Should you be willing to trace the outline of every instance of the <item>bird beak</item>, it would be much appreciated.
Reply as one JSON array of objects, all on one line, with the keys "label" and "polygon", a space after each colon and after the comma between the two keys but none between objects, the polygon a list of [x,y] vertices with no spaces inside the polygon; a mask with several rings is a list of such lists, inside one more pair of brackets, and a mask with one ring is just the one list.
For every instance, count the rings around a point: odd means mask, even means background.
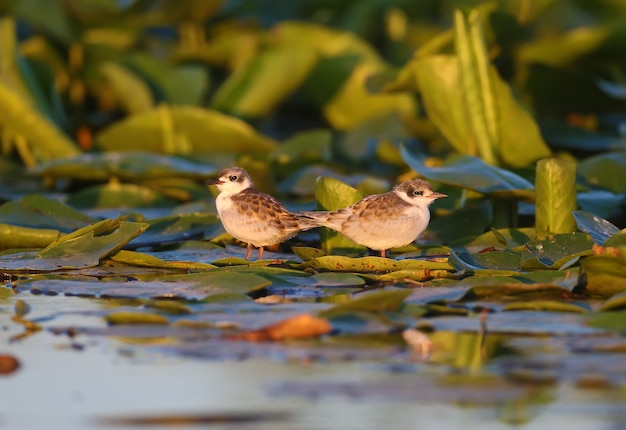
[{"label": "bird beak", "polygon": [[218,185],[224,183],[218,178],[215,179],[207,180],[206,185]]},{"label": "bird beak", "polygon": [[437,192],[433,192],[429,197],[432,199],[436,199],[440,198],[449,197],[445,194]]}]

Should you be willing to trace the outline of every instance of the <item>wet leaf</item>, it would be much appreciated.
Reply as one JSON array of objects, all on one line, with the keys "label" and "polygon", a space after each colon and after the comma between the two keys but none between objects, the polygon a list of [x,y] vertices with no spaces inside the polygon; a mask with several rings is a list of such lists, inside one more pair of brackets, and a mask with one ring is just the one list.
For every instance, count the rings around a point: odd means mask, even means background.
[{"label": "wet leaf", "polygon": [[354,258],[339,256],[321,256],[313,259],[307,262],[302,263],[302,267],[311,267],[317,270],[326,270],[340,272],[391,272],[399,270],[453,270],[453,266],[446,262],[407,259],[403,260],[394,260],[386,258],[376,257],[368,257]]},{"label": "wet leaf", "polygon": [[0,268],[4,270],[23,271],[29,270],[38,271],[52,271],[64,268],[80,268],[96,266],[105,258],[117,252],[131,240],[141,234],[149,225],[141,223],[121,222],[118,230],[107,235],[95,236],[93,231],[67,241],[57,243],[50,246],[38,253],[34,252],[24,252],[2,256],[0,256]]},{"label": "wet leaf", "polygon": [[618,233],[619,229],[607,220],[603,219],[592,213],[581,211],[573,211],[573,215],[576,221],[579,230],[588,234],[591,236],[595,243],[602,245],[612,236]]},{"label": "wet leaf", "polygon": [[411,294],[411,290],[405,289],[395,289],[393,290],[385,290],[364,294],[344,303],[335,306],[329,309],[319,312],[318,315],[323,318],[333,318],[340,315],[357,311],[372,312],[383,312],[381,311],[397,312],[402,306],[406,298]]},{"label": "wet leaf", "polygon": [[172,215],[153,219],[148,222],[149,226],[148,230],[142,235],[131,242],[132,248],[161,246],[194,238],[206,238],[213,237],[222,229],[220,220],[215,213],[201,213],[195,212],[193,213]]},{"label": "wet leaf", "polygon": [[559,234],[543,239],[533,239],[526,244],[521,256],[521,265],[522,269],[542,269],[546,268],[559,269],[565,264],[574,258],[593,254],[592,248],[593,242],[590,236],[585,233],[573,233],[569,234]]},{"label": "wet leaf", "polygon": [[576,222],[572,214],[576,207],[576,164],[570,161],[553,158],[540,160],[537,164],[535,184],[536,192],[535,216],[537,234],[542,237],[548,234],[570,233],[576,231]]},{"label": "wet leaf", "polygon": [[320,318],[307,314],[300,314],[258,330],[238,333],[227,337],[234,340],[244,340],[256,342],[278,341],[282,340],[304,338],[317,337],[331,332],[332,328],[331,324],[325,319]]},{"label": "wet leaf", "polygon": [[420,156],[410,151],[407,147],[402,147],[401,151],[404,159],[411,168],[421,175],[429,179],[456,187],[469,189],[497,197],[518,199],[528,201],[534,201],[535,194],[531,183],[511,171],[488,165],[478,158],[465,155],[450,157],[442,167],[427,167]]},{"label": "wet leaf", "polygon": [[133,325],[156,324],[169,324],[169,320],[165,316],[157,314],[138,312],[118,311],[120,312],[114,312],[106,315],[105,318],[108,324],[113,325],[127,325],[131,324]]},{"label": "wet leaf", "polygon": [[174,261],[165,261],[157,257],[139,252],[121,250],[111,257],[111,260],[133,266],[158,268],[180,270],[200,270],[215,269],[217,266],[210,264],[196,262]]}]

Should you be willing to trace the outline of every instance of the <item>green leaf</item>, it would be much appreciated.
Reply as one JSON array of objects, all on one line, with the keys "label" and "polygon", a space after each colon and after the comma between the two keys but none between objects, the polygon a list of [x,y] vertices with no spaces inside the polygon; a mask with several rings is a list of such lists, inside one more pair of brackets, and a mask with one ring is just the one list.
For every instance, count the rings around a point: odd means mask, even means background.
[{"label": "green leaf", "polygon": [[624,172],[626,169],[626,151],[616,151],[602,154],[587,158],[579,163],[578,168],[579,173],[588,183],[598,187],[602,187],[616,193],[626,193],[626,181],[624,181]]},{"label": "green leaf", "polygon": [[576,164],[569,161],[551,158],[540,160],[537,164],[535,184],[536,192],[536,227],[537,233],[540,237],[550,234],[568,233],[576,231],[576,222],[572,214],[576,207]]},{"label": "green leaf", "polygon": [[548,237],[544,239],[533,239],[526,244],[521,256],[521,265],[522,269],[560,269],[571,260],[579,257],[593,254],[592,248],[594,243],[590,236],[585,233],[571,233],[569,234],[560,234]]},{"label": "green leaf", "polygon": [[62,241],[51,245],[38,253],[28,252],[0,256],[0,269],[14,271],[52,271],[62,269],[87,268],[99,265],[101,261],[110,255],[115,254],[129,242],[147,229],[148,225],[143,223],[121,222],[119,229],[112,233],[102,236],[95,236],[94,231],[85,234],[70,240]]},{"label": "green leaf", "polygon": [[277,108],[278,104],[299,88],[310,73],[317,62],[318,56],[314,51],[305,49],[290,49],[274,48],[263,51],[243,67],[231,74],[216,92],[211,103],[212,108],[239,116],[255,118],[266,116]]},{"label": "green leaf", "polygon": [[105,80],[108,84],[108,89],[114,93],[118,102],[125,111],[132,114],[138,112],[150,109],[155,105],[154,100],[150,89],[146,83],[131,71],[118,63],[108,62],[100,65],[99,70]]},{"label": "green leaf", "polygon": [[626,290],[616,294],[611,297],[603,303],[599,310],[599,311],[603,312],[608,311],[621,310],[626,309]]},{"label": "green leaf", "polygon": [[[319,177],[316,183],[315,194],[318,209],[325,210],[337,210],[348,206],[360,200],[363,196],[359,191],[336,179],[328,177]],[[326,254],[341,253],[357,254],[366,252],[366,247],[357,244],[340,233],[330,229],[324,228],[320,228],[320,240],[322,249]]]},{"label": "green leaf", "polygon": [[480,13],[474,8],[466,19],[462,11],[458,10],[454,13],[455,31],[455,48],[459,66],[462,72],[460,78],[461,94],[465,95],[467,101],[466,106],[468,110],[467,115],[477,148],[477,152],[486,163],[492,165],[498,165],[498,155],[496,151],[496,144],[500,134],[493,83],[490,79],[489,70],[490,65],[486,50]]},{"label": "green leaf", "polygon": [[503,198],[519,199],[529,201],[534,201],[535,195],[532,184],[525,179],[508,170],[489,165],[478,158],[465,155],[451,157],[440,167],[427,167],[420,156],[411,151],[404,145],[401,150],[403,158],[410,167],[418,173],[428,179],[456,187],[470,189],[485,194]]},{"label": "green leaf", "polygon": [[622,311],[618,312],[602,313],[592,317],[588,319],[588,323],[590,326],[618,332],[622,333],[626,333],[626,311]]},{"label": "green leaf", "polygon": [[531,300],[527,301],[508,303],[503,309],[503,311],[532,311],[555,312],[587,313],[588,309],[573,303],[569,303],[561,301],[545,300]]},{"label": "green leaf", "polygon": [[612,236],[619,233],[619,229],[607,220],[603,219],[592,213],[581,211],[573,211],[573,215],[579,230],[590,235],[597,244],[602,245]]},{"label": "green leaf", "polygon": [[177,203],[173,200],[165,197],[149,188],[133,184],[128,184],[114,182],[86,188],[75,193],[66,200],[68,204],[81,209],[125,208],[171,207]]},{"label": "green leaf", "polygon": [[584,270],[587,277],[587,282],[586,291],[590,296],[609,297],[626,290],[626,262],[621,258],[605,255],[599,256],[591,256],[587,257],[581,261],[581,265]]},{"label": "green leaf", "polygon": [[52,161],[41,165],[31,170],[32,174],[57,178],[97,181],[107,181],[113,176],[125,181],[135,181],[141,179],[155,179],[167,177],[179,177],[197,179],[206,179],[214,175],[218,169],[213,166],[173,156],[169,156],[146,152],[128,151],[130,152],[107,152],[92,154],[83,154],[76,157]]},{"label": "green leaf", "polygon": [[166,269],[183,270],[187,271],[192,270],[201,270],[214,269],[218,267],[211,264],[196,262],[174,261],[166,261],[154,256],[139,252],[121,250],[111,257],[111,260],[128,265],[142,267],[159,268]]},{"label": "green leaf", "polygon": [[130,325],[157,324],[169,324],[168,318],[162,315],[150,313],[140,312],[118,311],[106,315],[105,319],[109,325]]},{"label": "green leaf", "polygon": [[19,248],[43,248],[49,245],[55,241],[60,237],[61,233],[59,230],[22,227],[6,224],[0,224],[0,248],[4,249]]},{"label": "green leaf", "polygon": [[397,289],[393,290],[385,290],[364,294],[347,302],[340,304],[318,313],[318,316],[322,318],[332,318],[340,315],[357,311],[366,312],[380,312],[384,311],[393,312],[397,312],[402,306],[406,298],[411,294],[411,290],[406,289],[404,290]]},{"label": "green leaf", "polygon": [[180,106],[170,107],[162,105],[154,109],[133,115],[106,128],[96,135],[96,143],[98,148],[108,151],[142,151],[169,154],[212,153],[261,153],[273,151],[277,145],[274,140],[259,133],[249,125],[241,120],[215,111],[189,106]]},{"label": "green leaf", "polygon": [[197,105],[201,103],[209,85],[207,73],[203,66],[196,64],[184,64],[175,67],[166,62],[161,61],[154,56],[144,53],[135,53],[121,59],[121,63],[126,66],[145,79],[155,90],[159,98],[172,105]]},{"label": "green leaf", "polygon": [[20,153],[26,165],[33,166],[40,162],[75,156],[79,153],[78,147],[47,119],[36,110],[16,92],[0,79],[0,127],[9,132],[13,135],[25,139],[27,147],[21,148]]},{"label": "green leaf", "polygon": [[17,226],[58,230],[62,232],[68,232],[87,225],[96,221],[96,220],[59,201],[50,199],[38,194],[24,196],[20,201],[13,201],[5,203],[0,207],[0,222]]}]

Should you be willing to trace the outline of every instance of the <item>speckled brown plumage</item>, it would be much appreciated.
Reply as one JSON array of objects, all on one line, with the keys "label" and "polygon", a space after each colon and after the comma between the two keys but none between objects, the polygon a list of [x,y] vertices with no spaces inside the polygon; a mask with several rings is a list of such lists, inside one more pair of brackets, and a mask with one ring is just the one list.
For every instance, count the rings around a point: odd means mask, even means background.
[{"label": "speckled brown plumage", "polygon": [[253,246],[259,247],[259,259],[262,258],[264,246],[268,246],[278,244],[294,236],[301,230],[314,227],[314,223],[307,219],[301,219],[293,213],[289,211],[275,198],[254,188],[249,175],[244,169],[234,167],[222,171],[217,179],[209,182],[218,186],[221,191],[216,200],[216,206],[223,225],[227,232],[235,238],[248,244],[246,259],[249,258]]},{"label": "speckled brown plumage", "polygon": [[413,180],[404,182],[388,193],[369,196],[346,208],[325,212],[299,212],[300,216],[316,222],[318,226],[328,227],[342,233],[357,243],[364,245],[372,249],[381,251],[381,255],[385,257],[387,249],[407,245],[418,237],[428,224],[430,217],[429,204],[436,199],[446,195],[433,192],[429,184],[422,180]]}]

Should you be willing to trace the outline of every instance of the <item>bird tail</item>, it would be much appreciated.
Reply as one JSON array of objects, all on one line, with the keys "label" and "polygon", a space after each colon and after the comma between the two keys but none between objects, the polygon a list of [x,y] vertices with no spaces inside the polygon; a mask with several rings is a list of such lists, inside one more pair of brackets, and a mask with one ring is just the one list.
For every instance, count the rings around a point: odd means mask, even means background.
[{"label": "bird tail", "polygon": [[296,213],[304,229],[310,229],[320,227],[327,226],[327,222],[329,217],[330,212],[324,211],[300,211]]}]

